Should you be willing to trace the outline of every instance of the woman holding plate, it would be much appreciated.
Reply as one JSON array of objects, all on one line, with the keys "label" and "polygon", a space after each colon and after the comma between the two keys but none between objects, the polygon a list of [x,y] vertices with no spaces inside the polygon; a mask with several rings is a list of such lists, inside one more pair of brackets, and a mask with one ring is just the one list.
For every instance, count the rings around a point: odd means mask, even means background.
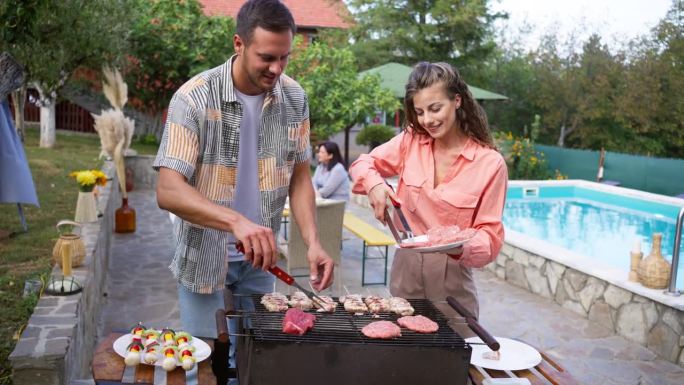
[{"label": "woman holding plate", "polygon": [[[404,104],[407,121],[405,129],[390,141],[359,157],[350,168],[353,183],[353,192],[367,195],[377,219],[384,223],[384,214],[388,196],[400,202],[408,223],[415,235],[425,234],[431,227],[456,225],[463,229],[473,228],[476,235],[462,246],[441,253],[421,253],[411,249],[397,248],[391,270],[390,289],[392,295],[407,298],[427,298],[442,301],[448,296],[453,296],[477,318],[479,314],[479,306],[471,269],[482,267],[493,261],[498,254],[504,239],[502,216],[507,186],[507,170],[503,157],[495,148],[484,111],[477,103],[459,73],[448,64],[421,62],[414,67],[407,84]],[[385,184],[384,178],[399,176],[396,194]]]}]

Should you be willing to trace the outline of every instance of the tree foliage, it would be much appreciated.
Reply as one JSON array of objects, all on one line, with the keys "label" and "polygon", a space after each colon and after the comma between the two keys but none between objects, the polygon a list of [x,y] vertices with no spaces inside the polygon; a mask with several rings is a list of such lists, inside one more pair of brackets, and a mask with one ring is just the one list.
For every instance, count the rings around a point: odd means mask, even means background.
[{"label": "tree foliage", "polygon": [[493,21],[506,15],[490,13],[487,0],[349,0],[349,4],[354,15],[356,23],[352,33],[355,40],[354,51],[359,59],[361,69],[366,69],[392,61],[410,65],[422,60],[429,61],[448,61],[461,70],[476,64],[488,57],[495,45],[491,37],[491,30]]},{"label": "tree foliage", "polygon": [[553,34],[546,37],[538,49],[531,52],[522,52],[505,48],[495,51],[491,64],[483,69],[486,80],[482,85],[511,98],[509,102],[484,104],[493,127],[522,135],[525,127],[535,114],[541,115],[539,142],[581,148],[671,157],[684,157],[684,21],[684,1],[673,1],[672,7],[665,18],[647,35],[635,39],[621,49],[611,49],[595,34],[581,43],[571,38],[562,42]]},{"label": "tree foliage", "polygon": [[[294,55],[288,66],[288,74],[300,83],[307,93],[310,109],[310,115],[312,131],[317,135],[318,139],[325,139],[354,125],[364,120],[366,116],[372,115],[378,109],[388,111],[399,107],[399,104],[390,91],[381,87],[379,76],[366,76],[359,78],[354,56],[349,47],[335,47],[322,42],[316,42],[303,49],[299,48],[294,50]],[[298,38],[294,45],[301,47]]]},{"label": "tree foliage", "polygon": [[234,53],[232,37],[235,32],[235,23],[230,17],[206,16],[197,0],[180,1],[176,0],[136,0],[135,12],[137,16],[132,26],[130,38],[131,49],[126,70],[126,77],[134,97],[131,103],[137,108],[153,115],[158,115],[166,108],[174,92],[185,82],[198,73],[219,65],[227,60]]},{"label": "tree foliage", "polygon": [[128,28],[129,0],[70,0],[52,1],[30,0],[3,0],[0,4],[0,49],[9,51],[24,66],[27,73],[27,81],[36,83],[43,89],[44,94],[56,97],[57,93],[77,68],[84,66],[97,68],[121,54],[125,46]]}]

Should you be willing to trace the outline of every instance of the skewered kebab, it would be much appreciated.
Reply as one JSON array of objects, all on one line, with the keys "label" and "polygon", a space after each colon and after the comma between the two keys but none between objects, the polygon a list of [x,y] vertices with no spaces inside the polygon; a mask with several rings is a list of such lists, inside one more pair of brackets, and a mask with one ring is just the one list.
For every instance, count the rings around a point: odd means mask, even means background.
[{"label": "skewered kebab", "polygon": [[317,307],[317,312],[326,312],[331,313],[335,311],[337,304],[332,298],[333,297],[323,295],[319,295],[319,297],[324,301],[319,303],[319,301],[313,301],[313,304],[316,309]]},{"label": "skewered kebab", "polygon": [[139,339],[134,339],[128,346],[126,349],[126,356],[124,359],[125,364],[128,366],[137,366],[140,362],[140,355],[144,348],[142,344]]},{"label": "skewered kebab", "polygon": [[368,307],[364,302],[360,294],[348,294],[345,296],[340,297],[340,302],[343,303],[345,310],[350,313],[357,314],[362,314],[368,311]]},{"label": "skewered kebab", "polygon": [[191,370],[194,367],[196,360],[193,354],[195,350],[195,347],[191,345],[192,337],[189,333],[181,331],[176,333],[175,340],[178,346],[178,355],[180,358],[181,365],[185,371]]},{"label": "skewered kebab", "polygon": [[261,304],[265,307],[267,311],[272,312],[277,312],[286,311],[288,308],[288,300],[286,296],[278,292],[274,292],[263,295],[261,300]]},{"label": "skewered kebab", "polygon": [[130,329],[130,333],[132,336],[132,341],[126,348],[126,355],[124,359],[125,364],[129,366],[134,366],[140,364],[140,359],[141,353],[144,349],[142,342],[142,334],[146,329],[140,321],[137,325]]},{"label": "skewered kebab", "polygon": [[158,339],[160,335],[159,331],[155,329],[148,329],[143,332],[142,336],[144,339],[145,353],[143,359],[145,363],[153,365],[159,360],[160,356],[160,345]]},{"label": "skewered kebab", "polygon": [[371,313],[376,314],[383,312],[387,312],[390,311],[390,305],[389,300],[380,296],[374,295],[369,295],[364,299],[364,303],[367,305],[368,309]]},{"label": "skewered kebab", "polygon": [[399,297],[389,297],[390,311],[402,316],[408,316],[413,315],[415,310],[412,306],[406,299]]},{"label": "skewered kebab", "polygon": [[304,311],[311,310],[313,306],[313,301],[304,293],[300,291],[296,291],[295,293],[290,296],[289,304],[292,308],[296,308]]},{"label": "skewered kebab", "polygon": [[168,344],[163,347],[164,358],[162,362],[162,366],[164,370],[169,371],[173,371],[177,366],[177,359],[176,357],[178,353],[178,347],[174,344]]}]

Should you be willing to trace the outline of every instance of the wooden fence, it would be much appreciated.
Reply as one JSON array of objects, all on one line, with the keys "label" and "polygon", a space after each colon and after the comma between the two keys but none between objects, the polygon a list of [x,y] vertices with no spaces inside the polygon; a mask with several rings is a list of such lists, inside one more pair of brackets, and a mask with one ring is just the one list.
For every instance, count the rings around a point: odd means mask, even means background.
[{"label": "wooden fence", "polygon": [[[64,130],[89,133],[95,133],[94,126],[94,120],[89,111],[81,107],[66,100],[63,100],[58,103],[55,109],[56,113],[56,128]],[[38,93],[34,90],[28,90],[24,111],[24,117],[26,122],[40,122],[40,109],[35,102],[38,98]],[[12,98],[10,97],[11,112],[14,119],[14,110]]]}]

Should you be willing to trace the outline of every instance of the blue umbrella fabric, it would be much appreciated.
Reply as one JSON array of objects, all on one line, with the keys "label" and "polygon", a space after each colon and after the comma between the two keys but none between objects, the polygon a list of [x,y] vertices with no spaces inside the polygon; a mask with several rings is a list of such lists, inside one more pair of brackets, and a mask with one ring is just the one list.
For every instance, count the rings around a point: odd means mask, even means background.
[{"label": "blue umbrella fabric", "polygon": [[10,113],[8,100],[0,101],[0,203],[21,203],[34,205],[40,207],[32,177],[21,141],[17,133]]}]

